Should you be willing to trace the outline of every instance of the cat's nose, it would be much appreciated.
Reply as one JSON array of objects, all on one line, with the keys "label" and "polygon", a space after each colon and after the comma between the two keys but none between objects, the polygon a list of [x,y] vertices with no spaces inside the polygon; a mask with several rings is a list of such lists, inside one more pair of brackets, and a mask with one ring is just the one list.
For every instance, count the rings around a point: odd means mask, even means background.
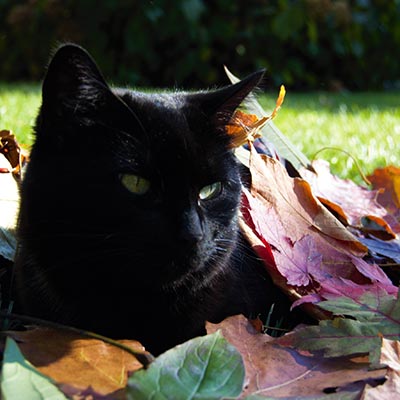
[{"label": "cat's nose", "polygon": [[199,215],[196,209],[190,208],[191,209],[184,211],[179,236],[180,240],[190,245],[192,245],[202,240],[204,236],[203,224]]}]

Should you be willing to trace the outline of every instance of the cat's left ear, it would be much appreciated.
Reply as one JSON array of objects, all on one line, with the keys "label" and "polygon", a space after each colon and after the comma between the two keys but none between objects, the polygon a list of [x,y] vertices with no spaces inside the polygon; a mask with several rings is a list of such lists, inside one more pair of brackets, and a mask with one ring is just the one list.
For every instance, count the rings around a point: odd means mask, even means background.
[{"label": "cat's left ear", "polygon": [[194,94],[191,99],[195,101],[203,112],[207,115],[218,120],[218,123],[227,124],[235,111],[245,99],[261,82],[265,72],[264,68],[248,76],[235,84],[213,91]]}]

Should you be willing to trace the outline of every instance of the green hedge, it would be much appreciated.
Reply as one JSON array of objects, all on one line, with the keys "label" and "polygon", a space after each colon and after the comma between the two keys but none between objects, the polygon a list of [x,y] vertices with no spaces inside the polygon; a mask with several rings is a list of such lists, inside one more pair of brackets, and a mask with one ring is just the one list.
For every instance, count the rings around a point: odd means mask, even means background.
[{"label": "green hedge", "polygon": [[31,80],[41,78],[50,52],[59,42],[70,41],[80,43],[93,54],[107,76],[121,84],[157,86],[200,87],[225,81],[222,65],[226,64],[236,73],[243,75],[261,67],[268,68],[269,85],[275,86],[281,83],[295,89],[377,89],[399,85],[398,53],[400,48],[400,0],[245,0],[174,0],[0,0],[0,80]]}]

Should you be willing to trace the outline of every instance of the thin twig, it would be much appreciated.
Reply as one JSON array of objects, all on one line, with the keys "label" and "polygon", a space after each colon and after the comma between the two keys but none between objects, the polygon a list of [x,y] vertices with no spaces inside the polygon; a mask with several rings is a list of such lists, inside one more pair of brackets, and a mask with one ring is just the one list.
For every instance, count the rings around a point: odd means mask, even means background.
[{"label": "thin twig", "polygon": [[22,315],[11,313],[5,310],[0,310],[0,317],[8,318],[20,321],[24,323],[29,323],[39,325],[50,328],[62,330],[78,334],[86,337],[100,340],[106,343],[119,348],[124,351],[125,351],[133,356],[142,364],[146,370],[154,359],[154,357],[149,353],[144,351],[140,351],[134,350],[127,346],[117,341],[107,337],[88,331],[50,321],[44,320],[39,318]]},{"label": "thin twig", "polygon": [[276,331],[285,332],[289,332],[290,330],[291,329],[284,328],[280,328],[273,326],[267,325],[263,325],[263,330],[265,331],[269,330]]},{"label": "thin twig", "polygon": [[338,151],[344,153],[353,160],[358,170],[360,175],[363,180],[367,185],[371,186],[372,184],[368,179],[362,170],[357,159],[349,152],[341,148],[335,147],[326,146],[316,152],[312,158],[314,160],[319,153],[325,150],[331,150]]}]

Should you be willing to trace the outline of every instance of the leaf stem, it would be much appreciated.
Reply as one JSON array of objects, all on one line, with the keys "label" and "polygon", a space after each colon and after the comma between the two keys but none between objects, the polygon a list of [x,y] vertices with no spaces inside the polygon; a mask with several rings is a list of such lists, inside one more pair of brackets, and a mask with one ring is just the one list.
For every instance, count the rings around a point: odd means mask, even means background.
[{"label": "leaf stem", "polygon": [[368,179],[362,170],[360,165],[358,161],[355,156],[354,156],[349,152],[341,148],[337,147],[326,146],[317,151],[312,158],[312,160],[315,160],[316,156],[320,153],[325,150],[332,150],[341,152],[345,154],[353,160],[360,175],[363,180],[367,185],[371,186],[372,184]]}]

